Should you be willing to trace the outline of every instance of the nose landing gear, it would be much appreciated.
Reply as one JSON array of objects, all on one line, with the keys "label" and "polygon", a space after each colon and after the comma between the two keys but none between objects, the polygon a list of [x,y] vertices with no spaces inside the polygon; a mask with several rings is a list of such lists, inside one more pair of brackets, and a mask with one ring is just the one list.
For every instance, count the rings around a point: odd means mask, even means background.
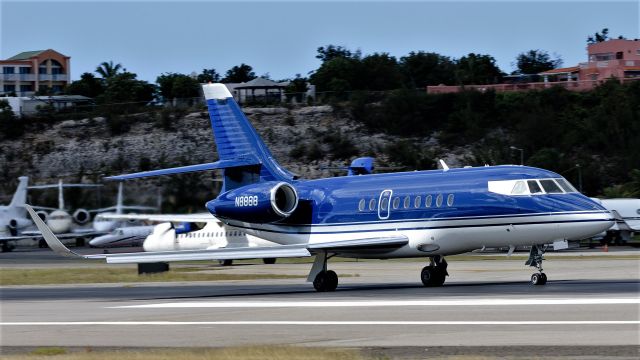
[{"label": "nose landing gear", "polygon": [[531,285],[545,285],[547,281],[547,276],[543,271],[542,266],[543,256],[546,249],[544,245],[533,245],[531,248],[528,260],[526,261],[525,265],[528,265],[532,267],[537,267],[538,273],[532,274],[531,279]]}]

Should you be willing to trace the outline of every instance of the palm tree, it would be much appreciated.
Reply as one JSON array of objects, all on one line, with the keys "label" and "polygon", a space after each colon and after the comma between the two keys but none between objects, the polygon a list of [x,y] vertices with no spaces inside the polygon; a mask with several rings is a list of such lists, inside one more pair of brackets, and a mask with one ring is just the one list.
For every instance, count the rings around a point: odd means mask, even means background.
[{"label": "palm tree", "polygon": [[103,62],[96,68],[95,72],[100,75],[105,79],[108,79],[118,74],[121,69],[123,69],[122,65],[119,63],[114,65],[112,61],[107,62]]}]

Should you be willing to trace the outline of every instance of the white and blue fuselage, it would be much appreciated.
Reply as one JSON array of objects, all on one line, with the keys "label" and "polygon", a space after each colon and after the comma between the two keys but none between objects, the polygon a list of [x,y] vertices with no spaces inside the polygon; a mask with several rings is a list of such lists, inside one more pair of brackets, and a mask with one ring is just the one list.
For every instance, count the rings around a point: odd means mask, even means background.
[{"label": "white and blue fuselage", "polygon": [[[612,217],[608,211],[587,197],[579,193],[558,174],[537,168],[518,166],[482,167],[355,176],[292,182],[298,194],[298,207],[288,218],[272,223],[261,223],[223,219],[228,223],[256,236],[282,244],[315,243],[379,237],[406,236],[409,240],[407,245],[389,252],[354,252],[351,256],[380,258],[425,256],[455,254],[485,247],[500,247],[551,243],[558,240],[579,240],[612,225]],[[240,188],[220,195],[217,199],[208,203],[207,207],[215,216],[218,200],[236,201],[253,195]],[[251,211],[252,201],[241,201],[244,209]]]}]

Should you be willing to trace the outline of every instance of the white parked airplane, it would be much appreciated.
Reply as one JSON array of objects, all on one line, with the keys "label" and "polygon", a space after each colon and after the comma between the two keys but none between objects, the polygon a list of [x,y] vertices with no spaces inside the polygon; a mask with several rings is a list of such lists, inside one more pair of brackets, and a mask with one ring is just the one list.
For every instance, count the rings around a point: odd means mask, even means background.
[{"label": "white parked airplane", "polygon": [[110,233],[93,238],[89,242],[90,247],[102,248],[113,247],[134,246],[138,246],[142,245],[146,238],[152,233],[154,226],[150,225],[145,225],[143,226],[130,226],[120,227],[113,230]]},{"label": "white parked airplane", "polygon": [[127,210],[150,210],[154,211],[159,209],[154,207],[133,205],[123,205],[123,184],[121,181],[118,185],[118,191],[116,205],[105,208],[90,210],[91,212],[95,212],[99,213],[95,216],[93,223],[93,229],[98,232],[107,232],[112,231],[118,228],[123,228],[130,224],[135,223],[135,220],[124,221],[126,219],[110,217],[112,215],[122,215]]},{"label": "white parked airplane", "polygon": [[[228,226],[207,213],[187,215],[147,214],[105,215],[106,219],[135,220],[162,222],[154,226],[151,233],[143,240],[143,249],[148,252],[154,252],[188,250],[208,250],[229,248],[256,247],[267,247],[277,245],[272,242],[248,234],[240,228]],[[220,262],[224,265],[232,265],[232,258]],[[275,263],[275,258],[264,259],[266,263]],[[96,238],[90,242],[93,247]],[[123,236],[128,228],[123,228]]]},{"label": "white parked airplane", "polygon": [[28,216],[24,206],[26,202],[28,183],[28,177],[24,176],[18,178],[19,183],[10,203],[5,206],[0,206],[0,240],[2,252],[11,251],[14,247],[13,242],[24,239],[33,238],[30,236],[22,236],[21,232],[34,224]]},{"label": "white parked airplane", "polygon": [[616,199],[594,199],[611,212],[615,219],[613,226],[606,231],[600,234],[607,243],[611,241],[618,243],[630,241],[634,234],[640,232],[640,199],[636,198],[618,198]]}]

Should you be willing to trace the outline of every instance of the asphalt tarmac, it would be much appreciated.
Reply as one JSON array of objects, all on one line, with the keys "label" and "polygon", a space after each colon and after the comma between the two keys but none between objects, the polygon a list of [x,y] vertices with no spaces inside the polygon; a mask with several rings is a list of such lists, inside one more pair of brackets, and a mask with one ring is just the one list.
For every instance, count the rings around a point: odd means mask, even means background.
[{"label": "asphalt tarmac", "polygon": [[[449,261],[450,276],[442,288],[424,288],[419,281],[419,272],[425,261],[406,261],[330,262],[329,267],[343,276],[335,293],[316,293],[304,279],[225,281],[213,282],[14,286],[0,288],[0,343],[3,348],[37,346],[149,347],[223,346],[257,344],[282,344],[371,348],[410,349],[440,348],[495,349],[526,349],[544,355],[548,349],[558,349],[558,356],[569,350],[570,356],[594,356],[603,353],[623,358],[637,358],[640,340],[640,257],[637,249],[619,254],[635,258],[614,258],[598,255],[554,260],[552,256],[543,264],[550,281],[544,286],[532,286],[527,282],[532,271],[519,260],[484,260],[480,254],[477,260]],[[234,266],[220,271],[249,274],[306,274],[311,264],[277,264],[273,265]],[[59,265],[55,258],[26,251],[24,267]],[[0,260],[0,267],[20,267],[20,252]]]}]

